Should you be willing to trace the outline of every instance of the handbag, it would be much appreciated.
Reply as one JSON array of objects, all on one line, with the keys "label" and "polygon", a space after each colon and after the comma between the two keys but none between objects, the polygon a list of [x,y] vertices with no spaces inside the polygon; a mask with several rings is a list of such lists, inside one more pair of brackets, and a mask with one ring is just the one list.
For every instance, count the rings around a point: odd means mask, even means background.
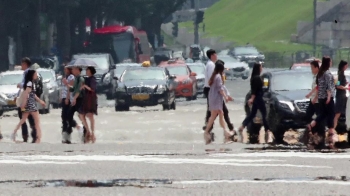
[{"label": "handbag", "polygon": [[23,89],[21,89],[19,95],[16,100],[16,105],[17,107],[21,107],[21,106],[23,99],[23,91],[24,93]]}]

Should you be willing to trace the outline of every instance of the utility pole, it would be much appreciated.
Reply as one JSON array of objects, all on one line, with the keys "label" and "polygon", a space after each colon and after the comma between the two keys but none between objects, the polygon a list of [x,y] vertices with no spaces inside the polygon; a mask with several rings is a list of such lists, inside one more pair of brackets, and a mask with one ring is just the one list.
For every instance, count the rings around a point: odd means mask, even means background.
[{"label": "utility pole", "polygon": [[314,0],[313,3],[313,11],[314,15],[313,28],[313,55],[315,58],[316,54],[316,49],[317,35],[316,30],[317,32],[317,13],[316,15],[317,9],[317,0]]},{"label": "utility pole", "polygon": [[199,34],[198,30],[199,28],[198,24],[199,25],[196,20],[198,11],[199,11],[199,0],[195,0],[195,16],[196,16],[194,20],[194,44],[199,44]]}]

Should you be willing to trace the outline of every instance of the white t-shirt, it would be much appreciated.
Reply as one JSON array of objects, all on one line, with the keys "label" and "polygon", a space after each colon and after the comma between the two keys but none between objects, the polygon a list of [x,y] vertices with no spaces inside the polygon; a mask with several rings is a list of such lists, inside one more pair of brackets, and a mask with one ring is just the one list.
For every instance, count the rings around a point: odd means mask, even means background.
[{"label": "white t-shirt", "polygon": [[205,74],[205,87],[209,87],[210,89],[209,81],[214,71],[215,65],[215,63],[213,61],[209,60],[206,65]]}]

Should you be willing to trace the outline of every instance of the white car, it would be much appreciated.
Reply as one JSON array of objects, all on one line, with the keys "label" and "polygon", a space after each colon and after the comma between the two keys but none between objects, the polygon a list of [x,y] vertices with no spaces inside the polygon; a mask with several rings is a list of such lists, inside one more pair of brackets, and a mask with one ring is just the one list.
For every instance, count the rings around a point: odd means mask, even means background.
[{"label": "white car", "polygon": [[[16,110],[17,108],[15,101],[16,96],[17,97],[19,90],[16,85],[21,82],[23,77],[23,72],[22,70],[18,70],[16,71],[7,71],[0,74],[0,107],[1,105],[0,114],[1,114],[5,111],[7,111]],[[38,109],[41,114],[49,113],[49,105],[48,103],[46,107],[44,107],[38,103],[37,106]],[[44,86],[43,92],[40,98],[46,102],[47,104],[48,102],[48,89]]]},{"label": "white car", "polygon": [[218,55],[218,60],[220,60],[224,61],[225,65],[225,74],[227,79],[233,79],[234,77],[238,78],[247,79],[249,78],[250,70],[248,64],[245,62],[241,62],[234,58],[228,55]]},{"label": "white car", "polygon": [[58,81],[56,78],[55,70],[49,69],[40,68],[36,70],[43,78],[43,82],[49,90],[49,101],[51,105],[52,103],[53,108],[59,108],[61,102],[60,95],[60,84],[59,86]]}]

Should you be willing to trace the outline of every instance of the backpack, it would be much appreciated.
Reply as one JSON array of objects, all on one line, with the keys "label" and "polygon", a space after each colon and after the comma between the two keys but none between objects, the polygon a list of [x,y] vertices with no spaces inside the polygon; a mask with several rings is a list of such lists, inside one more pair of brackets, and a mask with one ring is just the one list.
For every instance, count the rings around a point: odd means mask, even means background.
[{"label": "backpack", "polygon": [[41,94],[42,96],[43,90],[43,80],[41,75],[39,73],[38,76],[38,80],[34,82],[35,88],[35,93],[38,98],[40,98]]}]

